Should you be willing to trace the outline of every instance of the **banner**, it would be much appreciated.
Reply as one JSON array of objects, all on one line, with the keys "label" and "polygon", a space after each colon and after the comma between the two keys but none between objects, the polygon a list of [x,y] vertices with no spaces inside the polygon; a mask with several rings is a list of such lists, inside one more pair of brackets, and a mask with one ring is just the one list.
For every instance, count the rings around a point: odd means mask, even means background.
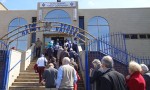
[{"label": "banner", "polygon": [[76,2],[74,1],[70,2],[40,2],[40,7],[76,7]]}]

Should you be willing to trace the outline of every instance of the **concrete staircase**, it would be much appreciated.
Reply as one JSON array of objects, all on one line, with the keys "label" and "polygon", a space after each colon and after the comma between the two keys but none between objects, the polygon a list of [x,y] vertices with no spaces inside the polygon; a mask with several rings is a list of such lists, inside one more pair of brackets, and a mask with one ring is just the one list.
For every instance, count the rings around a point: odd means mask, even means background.
[{"label": "concrete staircase", "polygon": [[[45,87],[40,84],[39,83],[38,74],[36,73],[35,72],[33,68],[36,62],[37,61],[33,61],[29,66],[26,71],[20,73],[20,74],[12,85],[9,89],[10,90],[45,90]],[[85,90],[84,87],[84,85],[82,77],[79,71],[79,74],[81,78],[80,82],[79,80],[78,83],[78,90]]]},{"label": "concrete staircase", "polygon": [[31,62],[31,63],[27,69],[26,71],[20,73],[20,74],[12,85],[9,89],[10,90],[45,90],[45,87],[40,84],[39,85],[38,73],[35,73],[34,69],[33,68],[36,62],[37,61],[35,61]]}]

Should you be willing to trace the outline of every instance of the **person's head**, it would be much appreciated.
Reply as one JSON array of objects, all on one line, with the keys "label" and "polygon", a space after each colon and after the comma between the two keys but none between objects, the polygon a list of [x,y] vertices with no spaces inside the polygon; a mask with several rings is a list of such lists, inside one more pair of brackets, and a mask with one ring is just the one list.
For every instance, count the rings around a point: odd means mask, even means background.
[{"label": "person's head", "polygon": [[58,41],[56,44],[57,45],[59,45]]},{"label": "person's head", "polygon": [[77,40],[77,38],[74,38],[74,40]]},{"label": "person's head", "polygon": [[111,56],[104,56],[101,61],[102,63],[102,67],[105,68],[113,68],[114,64],[114,62]]},{"label": "person's head", "polygon": [[69,57],[64,57],[62,61],[62,64],[65,65],[70,63],[70,61]]},{"label": "person's head", "polygon": [[66,47],[64,47],[64,51],[67,51],[68,48]]},{"label": "person's head", "polygon": [[99,59],[94,59],[92,62],[92,63],[95,69],[96,68],[101,66],[101,63]]},{"label": "person's head", "polygon": [[142,71],[141,67],[138,63],[134,61],[130,61],[129,64],[129,73],[130,75],[136,72],[141,72]]},{"label": "person's head", "polygon": [[54,57],[52,57],[52,63],[55,63],[56,62],[56,58]]},{"label": "person's head", "polygon": [[70,51],[73,51],[72,47],[71,49],[70,47]]},{"label": "person's head", "polygon": [[44,54],[41,54],[41,57],[44,57]]},{"label": "person's head", "polygon": [[63,50],[62,46],[58,46],[60,47],[58,48]]},{"label": "person's head", "polygon": [[72,58],[71,57],[70,62],[74,62],[74,58]]},{"label": "person's head", "polygon": [[71,43],[71,41],[69,40],[70,45]]},{"label": "person's head", "polygon": [[149,68],[144,64],[140,64],[142,70],[141,73],[144,74],[149,71]]},{"label": "person's head", "polygon": [[41,39],[37,38],[37,42],[38,41]]},{"label": "person's head", "polygon": [[52,63],[50,63],[49,66],[50,67],[54,68],[54,64]]}]

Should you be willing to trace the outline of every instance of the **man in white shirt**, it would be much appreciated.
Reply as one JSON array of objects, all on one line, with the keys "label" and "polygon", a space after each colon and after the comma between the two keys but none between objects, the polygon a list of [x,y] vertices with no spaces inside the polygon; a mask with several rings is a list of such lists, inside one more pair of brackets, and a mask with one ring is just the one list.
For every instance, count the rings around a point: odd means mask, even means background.
[{"label": "man in white shirt", "polygon": [[47,60],[42,53],[42,56],[39,58],[38,59],[36,63],[38,68],[39,78],[39,84],[41,82],[43,73],[46,65],[47,64]]}]

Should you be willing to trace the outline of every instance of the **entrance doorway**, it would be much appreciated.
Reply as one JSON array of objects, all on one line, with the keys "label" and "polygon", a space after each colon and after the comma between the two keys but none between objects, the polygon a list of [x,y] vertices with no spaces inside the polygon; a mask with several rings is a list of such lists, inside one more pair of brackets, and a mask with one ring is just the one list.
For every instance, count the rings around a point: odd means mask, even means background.
[{"label": "entrance doorway", "polygon": [[51,40],[53,40],[55,46],[57,43],[58,41],[59,43],[59,45],[62,46],[64,45],[64,37],[51,37]]}]

